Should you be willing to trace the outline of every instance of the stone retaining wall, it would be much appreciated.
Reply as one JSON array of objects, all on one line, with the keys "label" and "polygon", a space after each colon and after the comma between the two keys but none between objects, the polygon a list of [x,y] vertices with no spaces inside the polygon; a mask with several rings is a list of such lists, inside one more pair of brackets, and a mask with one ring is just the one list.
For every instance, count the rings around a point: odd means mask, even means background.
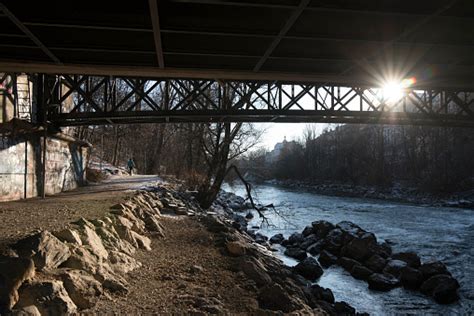
[{"label": "stone retaining wall", "polygon": [[[42,138],[38,136],[32,136],[28,137],[0,137],[0,201],[8,201],[34,197],[38,196],[42,191],[42,183],[41,179],[42,169]],[[46,194],[53,194],[64,191],[73,189],[84,184],[86,180],[87,148],[81,147],[73,142],[48,137],[47,142],[46,163]]]}]

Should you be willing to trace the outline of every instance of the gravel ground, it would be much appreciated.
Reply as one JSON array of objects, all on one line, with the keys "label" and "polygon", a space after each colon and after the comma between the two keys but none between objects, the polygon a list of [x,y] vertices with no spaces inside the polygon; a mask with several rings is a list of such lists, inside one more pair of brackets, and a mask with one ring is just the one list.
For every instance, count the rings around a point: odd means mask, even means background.
[{"label": "gravel ground", "polygon": [[76,220],[82,217],[90,219],[97,218],[102,216],[109,211],[111,206],[120,202],[135,190],[142,186],[155,183],[160,179],[155,176],[118,176],[99,184],[80,188],[75,190],[48,197],[44,200],[39,198],[10,202],[6,202],[0,203],[0,252],[4,251],[7,245],[37,230],[54,230],[63,228],[71,222]]},{"label": "gravel ground", "polygon": [[130,315],[207,313],[248,314],[263,313],[258,308],[256,288],[242,273],[232,272],[237,270],[235,259],[228,256],[224,256],[214,244],[214,237],[196,219],[187,217],[163,217],[162,223],[165,229],[166,238],[162,239],[153,239],[151,252],[143,251],[137,252],[136,257],[144,266],[126,275],[130,291],[126,296],[114,294],[103,296],[95,308],[83,312],[97,314],[125,314]]},{"label": "gravel ground", "polygon": [[[144,266],[124,276],[129,283],[129,294],[120,294],[106,293],[94,308],[85,312],[89,314],[122,314],[126,315],[151,314],[181,314],[185,313],[200,314],[216,313],[245,314],[267,314],[258,308],[258,304],[255,298],[257,291],[253,282],[249,281],[242,272],[238,273],[236,259],[222,254],[215,244],[214,237],[197,219],[184,216],[176,217],[163,217],[162,224],[165,229],[166,238],[162,239],[152,238],[152,252],[138,250],[135,256]],[[0,253],[5,250],[7,245],[37,230],[54,230],[62,228],[81,217],[89,219],[101,217],[110,210],[111,206],[120,202],[138,188],[159,181],[157,177],[135,176],[133,177],[118,177],[101,184],[82,188],[42,199],[32,199],[21,201],[0,203]]]}]

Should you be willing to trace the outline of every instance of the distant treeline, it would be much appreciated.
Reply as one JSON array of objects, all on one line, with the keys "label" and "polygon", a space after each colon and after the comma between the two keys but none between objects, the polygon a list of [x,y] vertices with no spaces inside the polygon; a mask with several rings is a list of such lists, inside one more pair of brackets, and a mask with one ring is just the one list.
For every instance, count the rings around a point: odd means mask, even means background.
[{"label": "distant treeline", "polygon": [[313,126],[307,126],[301,141],[282,142],[275,160],[275,152],[258,151],[239,161],[240,167],[252,175],[267,179],[300,180],[318,183],[340,183],[362,185],[390,186],[397,183],[432,192],[449,192],[460,191],[474,188],[474,133],[473,129],[439,127],[365,125],[341,125],[331,130],[329,128],[317,137]]}]

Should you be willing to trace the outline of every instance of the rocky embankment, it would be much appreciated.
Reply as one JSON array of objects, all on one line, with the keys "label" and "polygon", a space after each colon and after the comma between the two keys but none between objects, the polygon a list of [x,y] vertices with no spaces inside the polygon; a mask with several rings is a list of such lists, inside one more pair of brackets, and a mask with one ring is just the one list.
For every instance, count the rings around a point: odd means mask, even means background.
[{"label": "rocky embankment", "polygon": [[141,263],[133,257],[137,249],[151,250],[151,238],[162,238],[164,233],[160,220],[163,213],[172,213],[178,215],[194,215],[194,212],[185,206],[186,204],[173,196],[173,190],[169,190],[165,187],[140,191],[123,203],[112,206],[110,212],[100,219],[89,220],[82,218],[72,223],[62,230],[52,231],[43,230],[35,233],[10,245],[9,254],[0,256],[0,314],[25,315],[59,315],[77,313],[93,307],[100,297],[110,292],[127,294],[128,290],[124,275],[133,270],[141,267]]},{"label": "rocky embankment", "polygon": [[[300,233],[294,233],[286,240],[281,233],[269,238],[269,243],[277,243],[286,247],[284,254],[300,261],[297,267],[302,265],[306,266],[308,262],[315,263],[314,257],[318,256],[318,262],[325,268],[335,264],[339,265],[349,272],[354,278],[367,281],[369,289],[380,291],[389,291],[394,288],[401,286],[407,289],[419,291],[434,298],[437,303],[444,304],[453,303],[459,299],[458,293],[459,283],[450,273],[445,265],[439,261],[423,263],[415,252],[407,252],[393,253],[390,245],[386,243],[378,243],[375,235],[364,230],[355,224],[347,221],[341,222],[335,225],[326,221],[315,221]],[[316,268],[313,270],[323,274],[322,269]]]},{"label": "rocky embankment", "polygon": [[[284,313],[297,312],[307,314],[355,315],[356,311],[345,302],[335,302],[331,291],[310,283],[316,276],[312,270],[319,264],[312,258],[294,269],[286,267],[263,246],[259,244],[245,232],[235,227],[235,221],[227,216],[200,210],[194,200],[192,192],[184,192],[162,187],[140,191],[122,203],[112,207],[109,213],[101,218],[92,220],[81,218],[61,230],[36,232],[10,245],[9,255],[0,256],[0,315],[58,315],[82,313],[92,309],[101,297],[112,295],[126,295],[130,288],[124,276],[135,269],[139,269],[142,265],[134,256],[138,249],[150,252],[153,238],[161,239],[165,234],[160,223],[167,212],[176,216],[190,216],[203,223],[215,236],[216,244],[224,255],[232,257],[239,262],[235,267],[236,276],[248,280],[253,292],[257,293],[258,306],[263,311]],[[222,313],[224,307],[201,306],[202,313]]]},{"label": "rocky embankment", "polygon": [[247,227],[250,212],[245,217],[228,209],[232,207],[237,210],[246,210],[249,206],[243,198],[228,192],[222,192],[216,202],[221,209],[225,210],[233,220],[233,226],[247,233],[258,243],[270,249],[272,244],[280,244],[286,248],[284,254],[299,261],[294,270],[311,281],[317,280],[323,273],[323,268],[327,268],[333,265],[339,265],[349,272],[355,279],[367,281],[369,289],[380,291],[389,291],[400,286],[413,291],[418,291],[433,298],[439,304],[449,304],[458,300],[459,283],[451,274],[444,263],[438,261],[422,263],[419,256],[413,252],[405,252],[393,253],[391,246],[386,242],[379,243],[374,234],[366,231],[352,222],[344,221],[335,225],[326,221],[315,221],[308,226],[300,233],[294,233],[287,239],[280,233],[269,238]]},{"label": "rocky embankment", "polygon": [[321,275],[314,271],[320,266],[312,257],[294,268],[287,267],[269,251],[267,247],[261,245],[245,232],[235,227],[235,222],[225,216],[207,217],[207,227],[217,236],[218,244],[227,254],[239,258],[238,266],[241,273],[253,281],[257,289],[259,306],[265,310],[288,313],[320,315],[363,315],[356,312],[354,308],[345,302],[336,302],[330,289],[323,288],[311,282]]}]

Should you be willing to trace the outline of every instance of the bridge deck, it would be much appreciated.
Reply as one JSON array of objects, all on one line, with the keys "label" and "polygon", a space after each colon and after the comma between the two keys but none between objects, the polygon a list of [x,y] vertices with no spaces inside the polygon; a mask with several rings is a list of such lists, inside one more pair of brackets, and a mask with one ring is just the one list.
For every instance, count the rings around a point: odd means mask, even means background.
[{"label": "bridge deck", "polygon": [[428,0],[406,1],[368,0],[349,1],[337,0],[262,0],[256,1],[210,0],[62,1],[34,1],[6,0],[0,6],[0,70],[33,72],[117,75],[177,78],[301,81],[316,83],[377,86],[387,78],[417,77],[417,88],[446,88],[470,91],[474,89],[474,2],[470,0]]}]

